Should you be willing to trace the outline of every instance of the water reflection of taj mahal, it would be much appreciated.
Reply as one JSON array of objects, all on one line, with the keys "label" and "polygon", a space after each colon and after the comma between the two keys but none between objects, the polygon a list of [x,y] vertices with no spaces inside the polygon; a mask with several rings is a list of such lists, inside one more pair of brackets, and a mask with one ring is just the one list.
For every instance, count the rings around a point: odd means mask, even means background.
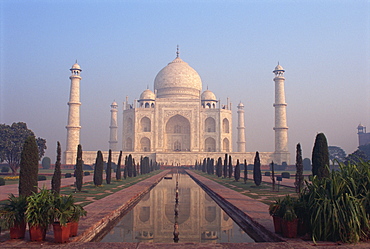
[{"label": "water reflection of taj mahal", "polygon": [[[174,213],[175,199],[175,178],[163,180],[135,206],[133,210],[123,217],[120,222],[108,235],[113,236],[106,241],[115,242],[119,241],[132,242],[158,242],[169,243],[173,242],[173,235],[175,219]],[[189,177],[179,177],[179,195],[178,216],[179,234],[180,242],[203,242],[212,243],[220,242],[223,236],[223,242],[227,242],[230,237],[237,236],[237,233],[245,233],[239,228],[235,229],[233,220]]]}]

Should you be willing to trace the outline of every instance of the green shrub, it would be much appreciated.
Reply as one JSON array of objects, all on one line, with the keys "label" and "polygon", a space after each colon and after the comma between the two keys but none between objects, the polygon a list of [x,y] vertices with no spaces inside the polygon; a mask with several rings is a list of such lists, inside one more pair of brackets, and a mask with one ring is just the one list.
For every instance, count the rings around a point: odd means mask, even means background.
[{"label": "green shrub", "polygon": [[66,173],[65,176],[65,178],[71,178],[72,176],[72,174],[70,173]]},{"label": "green shrub", "polygon": [[8,168],[10,167],[4,166],[3,166],[1,170],[2,173],[8,173],[10,169]]},{"label": "green shrub", "polygon": [[43,169],[49,169],[51,164],[51,159],[48,157],[44,157],[42,160],[42,165]]},{"label": "green shrub", "polygon": [[38,175],[38,181],[42,181],[46,180],[46,176],[44,175]]},{"label": "green shrub", "polygon": [[270,176],[270,172],[265,172],[265,176]]},{"label": "green shrub", "polygon": [[0,177],[0,186],[5,185],[5,179]]},{"label": "green shrub", "polygon": [[307,188],[303,194],[303,199],[307,200],[307,207],[309,207],[309,216],[312,238],[314,241],[319,240],[340,241],[344,242],[355,243],[361,240],[366,240],[366,236],[369,236],[370,227],[369,218],[370,210],[369,206],[370,194],[370,163],[362,161],[356,164],[339,164],[339,171],[332,171],[328,177],[313,177],[312,182],[307,184]]},{"label": "green shrub", "polygon": [[85,171],[84,174],[84,176],[86,176],[90,175],[90,172]]},{"label": "green shrub", "polygon": [[286,178],[289,179],[290,177],[290,173],[288,172],[282,172],[281,176],[282,178]]}]

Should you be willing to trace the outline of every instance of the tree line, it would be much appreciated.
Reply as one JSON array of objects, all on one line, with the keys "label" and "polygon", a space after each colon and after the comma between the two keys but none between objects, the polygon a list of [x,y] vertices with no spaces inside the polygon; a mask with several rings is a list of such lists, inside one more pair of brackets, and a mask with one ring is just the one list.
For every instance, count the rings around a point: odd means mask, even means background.
[{"label": "tree line", "polygon": [[[241,166],[240,162],[238,158],[235,167],[232,162],[232,156],[226,153],[223,161],[221,157],[217,158],[217,162],[212,158],[204,158],[201,162],[195,161],[195,169],[206,173],[212,175],[217,175],[217,177],[230,178],[234,177],[235,181],[239,181],[241,177],[241,170],[242,164]],[[261,166],[259,152],[257,151],[254,159],[253,170],[253,179],[256,186],[260,185],[262,181]],[[248,179],[248,175],[247,162],[244,158],[244,173],[243,178],[245,184]]]}]

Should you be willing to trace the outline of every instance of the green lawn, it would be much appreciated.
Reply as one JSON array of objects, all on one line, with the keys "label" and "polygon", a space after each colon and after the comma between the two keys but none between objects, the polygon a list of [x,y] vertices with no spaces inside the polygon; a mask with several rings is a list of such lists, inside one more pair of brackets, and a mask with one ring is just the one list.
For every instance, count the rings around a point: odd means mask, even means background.
[{"label": "green lawn", "polygon": [[201,171],[196,171],[196,173],[214,181],[220,184],[243,194],[266,204],[269,204],[277,198],[282,197],[288,194],[293,196],[297,196],[294,188],[282,186],[279,186],[279,192],[278,189],[278,185],[276,184],[275,192],[272,189],[272,184],[268,183],[262,182],[260,186],[256,186],[253,179],[247,179],[246,185],[241,177],[237,183],[234,178],[219,178],[215,175],[209,175]]},{"label": "green lawn", "polygon": [[[9,178],[14,178],[14,176],[12,175],[1,175],[0,177],[4,178],[5,180],[5,185],[16,184],[20,183],[19,182],[19,178],[13,179],[6,179]],[[39,169],[39,171],[38,175],[45,175],[47,180],[51,180],[52,176],[53,172],[54,174],[54,169]],[[73,174],[74,172],[74,170],[70,169],[64,169],[60,172],[62,172],[62,178],[64,178],[65,173],[69,173]],[[86,170],[89,171],[87,172],[93,173],[93,171]]]}]

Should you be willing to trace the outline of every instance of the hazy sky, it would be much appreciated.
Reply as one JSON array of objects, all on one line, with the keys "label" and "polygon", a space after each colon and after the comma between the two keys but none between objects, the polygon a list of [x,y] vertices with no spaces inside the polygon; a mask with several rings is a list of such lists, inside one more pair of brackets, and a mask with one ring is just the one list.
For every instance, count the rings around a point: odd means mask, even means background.
[{"label": "hazy sky", "polygon": [[[82,69],[81,94],[81,143],[84,150],[107,150],[109,137],[110,105],[114,100],[119,104],[119,139],[121,139],[122,103],[127,95],[132,103],[148,86],[152,91],[155,76],[165,66],[175,58],[177,43],[180,47],[180,57],[201,75],[204,91],[208,86],[224,104],[228,96],[233,104],[234,127],[237,123],[236,106],[241,100],[245,106],[247,151],[274,151],[274,92],[273,71],[278,62],[284,67],[286,80],[285,85],[289,133],[289,147],[294,164],[295,144],[301,143],[304,157],[310,157],[315,137],[318,132],[324,132],[330,145],[340,146],[349,154],[358,147],[357,127],[360,122],[370,130],[370,1],[157,1],[27,1],[1,0],[0,5],[1,9],[0,58],[0,123],[25,122],[37,135],[46,139],[48,148],[45,154],[55,161],[56,142],[60,141],[65,151],[69,92],[70,84],[70,69],[77,59]],[[235,140],[232,148],[236,149]]]}]

